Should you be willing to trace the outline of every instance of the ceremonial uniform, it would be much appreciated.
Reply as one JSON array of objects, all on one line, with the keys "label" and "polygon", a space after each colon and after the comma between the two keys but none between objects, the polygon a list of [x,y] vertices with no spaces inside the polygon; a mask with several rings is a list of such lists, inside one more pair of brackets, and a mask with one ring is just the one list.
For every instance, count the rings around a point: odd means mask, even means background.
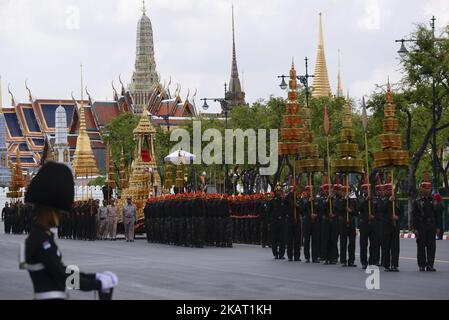
[{"label": "ceremonial uniform", "polygon": [[[300,261],[302,232],[301,227],[301,218],[298,205],[294,200],[294,195],[292,190],[287,196],[285,200],[285,210],[286,229],[287,243],[287,256],[289,261],[295,260],[296,261]],[[296,209],[296,214],[294,213]]]},{"label": "ceremonial uniform", "polygon": [[272,202],[271,210],[270,214],[271,220],[271,227],[272,251],[275,259],[284,259],[285,251],[285,206],[284,201],[280,195],[276,195]]},{"label": "ceremonial uniform", "polygon": [[[379,209],[380,216],[382,223],[382,264],[386,271],[391,271],[398,272],[400,247],[400,230],[399,221],[402,216],[402,212],[400,211],[396,201],[394,202],[396,219],[393,215],[393,201],[390,199],[383,199],[380,203],[381,207]],[[389,185],[390,193],[392,187]],[[388,185],[386,185],[387,189]]]},{"label": "ceremonial uniform", "polygon": [[[377,224],[376,219],[374,215],[374,207],[369,199],[361,195],[358,200],[359,219],[360,241],[360,260],[363,268],[365,268],[369,265],[377,265],[379,260],[379,252],[378,235],[376,231]],[[371,216],[369,210],[369,206],[371,206]],[[368,256],[368,251],[369,253],[369,259]]]},{"label": "ceremonial uniform", "polygon": [[417,245],[417,260],[420,271],[436,271],[434,266],[436,247],[437,228],[440,233],[442,230],[438,228],[441,224],[442,212],[440,204],[431,196],[431,185],[426,174],[424,178],[424,182],[421,185],[421,197],[413,201],[412,210],[412,228],[415,232]]},{"label": "ceremonial uniform", "polygon": [[59,211],[69,211],[73,205],[74,191],[74,184],[72,172],[67,166],[49,161],[39,171],[30,184],[25,195],[25,202],[34,204],[36,222],[20,251],[19,260],[19,268],[28,271],[33,285],[35,300],[62,300],[67,299],[67,289],[72,289],[86,291],[96,290],[102,292],[109,291],[109,300],[112,296],[111,289],[117,285],[118,281],[117,276],[110,272],[94,274],[88,274],[73,270],[69,270],[62,262],[62,256],[56,244],[50,228],[57,228],[59,224]]},{"label": "ceremonial uniform", "polygon": [[103,206],[98,209],[98,215],[100,224],[98,236],[99,239],[103,240],[107,238],[108,224],[108,209],[105,202],[105,205]]},{"label": "ceremonial uniform", "polygon": [[311,258],[313,263],[318,263],[320,255],[320,223],[319,218],[317,214],[317,203],[313,199],[313,213],[312,210],[312,205],[310,195],[306,194],[301,200],[300,210],[302,214],[303,218],[304,247],[304,255],[307,263],[309,263]]},{"label": "ceremonial uniform", "polygon": [[116,204],[112,204],[107,207],[108,212],[108,231],[109,237],[112,241],[116,239],[117,230],[118,216],[118,207],[114,205]]},{"label": "ceremonial uniform", "polygon": [[134,231],[135,225],[137,218],[137,209],[135,205],[130,203],[126,203],[123,207],[122,212],[123,221],[124,225],[125,237],[127,242],[133,242],[134,240]]}]

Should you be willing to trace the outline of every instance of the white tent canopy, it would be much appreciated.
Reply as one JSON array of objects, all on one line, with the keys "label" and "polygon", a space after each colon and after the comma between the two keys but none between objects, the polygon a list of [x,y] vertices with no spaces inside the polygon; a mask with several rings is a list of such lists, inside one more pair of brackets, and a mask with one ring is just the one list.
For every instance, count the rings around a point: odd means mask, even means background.
[{"label": "white tent canopy", "polygon": [[186,164],[190,163],[196,159],[195,155],[188,152],[181,150],[179,150],[172,153],[163,159],[167,162],[171,162],[174,164],[178,164],[182,163]]}]

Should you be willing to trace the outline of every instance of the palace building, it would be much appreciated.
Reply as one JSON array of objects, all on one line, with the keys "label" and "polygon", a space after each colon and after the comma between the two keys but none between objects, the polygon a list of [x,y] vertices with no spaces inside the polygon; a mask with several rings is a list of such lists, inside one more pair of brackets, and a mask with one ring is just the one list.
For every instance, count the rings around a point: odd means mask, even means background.
[{"label": "palace building", "polygon": [[[96,100],[86,91],[87,98],[82,101],[78,99],[53,99],[35,98],[27,84],[28,102],[17,102],[12,91],[8,88],[12,103],[8,107],[2,102],[0,83],[0,110],[4,117],[4,126],[6,130],[6,147],[8,158],[14,164],[19,156],[22,168],[30,172],[36,171],[44,160],[49,157],[63,162],[72,163],[77,149],[77,142],[81,132],[85,131],[89,140],[84,133],[82,141],[89,141],[95,160],[95,164],[99,172],[105,172],[106,164],[106,146],[102,139],[108,124],[121,113],[128,112],[141,115],[146,106],[153,124],[173,128],[198,115],[195,103],[189,101],[190,91],[185,99],[181,99],[179,85],[174,94],[170,93],[170,88],[162,86],[159,82],[154,55],[152,26],[144,2],[141,19],[138,21],[135,67],[132,79],[127,90],[120,79],[121,89],[119,94],[113,85],[113,101]],[[195,99],[196,92],[191,99]],[[64,124],[64,114],[65,110],[65,127]],[[84,148],[88,148],[83,142]]]}]

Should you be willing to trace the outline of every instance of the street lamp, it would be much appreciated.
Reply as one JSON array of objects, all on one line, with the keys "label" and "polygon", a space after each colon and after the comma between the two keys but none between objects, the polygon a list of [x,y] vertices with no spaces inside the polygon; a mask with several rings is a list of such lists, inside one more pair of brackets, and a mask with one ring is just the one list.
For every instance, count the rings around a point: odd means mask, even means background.
[{"label": "street lamp", "polygon": [[[310,91],[309,82],[309,78],[313,78],[316,76],[308,74],[308,59],[306,56],[305,61],[305,71],[306,71],[305,75],[301,76],[297,76],[297,78],[305,88],[306,92],[306,105],[308,108],[309,104]],[[288,76],[282,75],[277,77],[282,79],[280,86],[281,90],[286,90],[288,87],[287,82],[286,84],[285,78],[287,78],[290,76]]]},{"label": "street lamp", "polygon": [[[219,102],[221,106],[223,112],[225,116],[225,129],[229,128],[228,127],[228,114],[229,110],[228,103],[225,98],[203,98],[202,101],[205,101],[202,107],[206,112],[209,108],[209,104],[208,106],[207,101],[210,101]],[[227,163],[225,163],[225,171],[224,192],[227,193],[227,181],[228,177],[229,167]],[[227,89],[227,85],[226,82],[224,86],[225,90],[225,96],[226,98]]]},{"label": "street lamp", "polygon": [[[438,171],[437,156],[436,133],[436,89],[435,76],[433,71],[432,74],[432,155],[433,159],[432,163],[433,179],[433,194],[439,194],[438,183]],[[403,59],[409,51],[407,49],[404,42],[418,42],[418,39],[401,39],[399,40],[395,40],[396,43],[401,43],[401,47],[398,52],[398,53]],[[440,39],[435,38],[435,23],[436,19],[433,15],[431,19],[430,25],[432,29],[432,40],[433,46],[435,42],[440,41]]]}]

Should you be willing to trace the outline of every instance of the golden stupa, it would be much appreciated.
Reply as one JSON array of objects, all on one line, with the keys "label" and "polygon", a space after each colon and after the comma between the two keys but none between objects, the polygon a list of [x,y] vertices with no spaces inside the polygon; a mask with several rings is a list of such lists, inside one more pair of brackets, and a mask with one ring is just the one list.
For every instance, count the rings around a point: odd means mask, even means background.
[{"label": "golden stupa", "polygon": [[390,82],[388,81],[386,97],[386,103],[384,107],[384,114],[383,127],[384,133],[378,136],[381,145],[382,151],[376,152],[374,153],[375,167],[378,168],[407,166],[409,163],[410,155],[408,151],[402,150],[402,136],[396,132],[398,132],[399,121],[396,117],[396,112]]},{"label": "golden stupa", "polygon": [[74,174],[75,178],[82,178],[98,176],[99,172],[94,155],[91,145],[91,142],[87,131],[83,97],[83,82],[82,65],[81,68],[81,105],[79,109],[80,123],[79,133],[78,135],[76,147],[73,160],[73,166]]},{"label": "golden stupa", "polygon": [[332,95],[329,80],[327,67],[325,55],[324,43],[323,28],[322,19],[322,15],[320,12],[319,17],[319,38],[315,70],[314,74],[315,74],[312,91],[312,97],[327,97]]},{"label": "golden stupa", "polygon": [[354,144],[355,132],[353,128],[352,117],[352,108],[348,94],[344,108],[343,124],[342,128],[340,132],[340,142],[336,146],[338,159],[332,160],[331,165],[336,173],[363,173],[363,160],[359,158],[359,147],[355,142]]},{"label": "golden stupa", "polygon": [[283,121],[281,129],[281,141],[279,144],[279,155],[295,156],[299,153],[299,149],[302,142],[304,131],[300,124],[302,123],[300,113],[301,107],[298,101],[298,87],[296,70],[295,69],[293,61],[290,72],[288,99],[286,105],[286,113],[283,117]]},{"label": "golden stupa", "polygon": [[149,114],[147,108],[144,108],[140,121],[134,132],[134,136],[136,143],[134,154],[134,159],[130,169],[130,174],[127,186],[122,192],[121,197],[121,207],[129,196],[131,197],[133,202],[137,207],[138,213],[137,220],[143,219],[144,215],[143,211],[151,191],[155,196],[161,185],[161,180],[158,172],[154,149],[154,138],[156,133],[156,129],[149,120]]}]

